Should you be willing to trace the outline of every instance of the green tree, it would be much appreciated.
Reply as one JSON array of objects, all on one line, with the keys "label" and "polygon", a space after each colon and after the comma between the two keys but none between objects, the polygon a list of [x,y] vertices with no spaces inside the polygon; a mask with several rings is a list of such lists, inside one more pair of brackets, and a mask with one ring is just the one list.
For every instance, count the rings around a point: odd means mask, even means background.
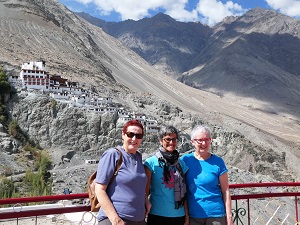
[{"label": "green tree", "polygon": [[10,93],[11,89],[11,87],[9,83],[8,79],[1,66],[0,69],[0,95],[7,94],[5,93]]},{"label": "green tree", "polygon": [[49,168],[50,168],[51,164],[51,160],[49,155],[45,150],[41,150],[43,151],[40,151],[40,153],[37,158],[37,164],[39,168],[41,168],[44,173],[46,173]]},{"label": "green tree", "polygon": [[8,128],[9,134],[20,141],[24,144],[28,139],[27,137],[23,132],[19,126],[16,120],[11,120],[9,123]]},{"label": "green tree", "polygon": [[5,124],[7,122],[6,109],[5,105],[0,105],[0,122],[1,124]]},{"label": "green tree", "polygon": [[5,98],[5,94],[9,94],[11,91],[11,87],[8,81],[8,79],[5,73],[3,71],[1,66],[0,68],[0,123],[2,124],[6,124],[8,119],[7,118],[6,108],[4,100]]},{"label": "green tree", "polygon": [[29,170],[26,171],[26,173],[24,181],[24,187],[27,193],[27,195],[33,196],[50,195],[51,193],[52,185],[52,181],[51,176],[48,170],[50,168],[51,164],[50,156],[48,154],[45,150],[41,150],[43,151],[38,151],[36,152],[37,172],[33,172]]},{"label": "green tree", "polygon": [[15,192],[15,188],[14,184],[11,177],[11,179],[7,179],[5,176],[5,178],[2,178],[1,182],[0,180],[0,198],[11,198]]}]

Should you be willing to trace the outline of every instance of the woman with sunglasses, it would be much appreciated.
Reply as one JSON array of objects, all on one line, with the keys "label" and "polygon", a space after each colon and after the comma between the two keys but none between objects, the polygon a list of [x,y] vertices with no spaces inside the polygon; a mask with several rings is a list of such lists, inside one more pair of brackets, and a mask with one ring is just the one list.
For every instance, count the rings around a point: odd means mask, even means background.
[{"label": "woman with sunglasses", "polygon": [[164,225],[168,224],[177,225],[181,225],[188,224],[188,218],[184,215],[188,215],[187,206],[185,199],[186,190],[185,175],[188,169],[183,161],[179,159],[179,153],[176,149],[177,145],[178,133],[175,127],[171,126],[162,127],[159,132],[159,141],[161,145],[154,155],[147,159],[144,164],[148,180],[146,191],[146,195],[150,195],[150,201],[152,205],[150,212],[147,219],[147,225]]},{"label": "woman with sunglasses", "polygon": [[151,204],[145,194],[147,179],[143,165],[141,154],[137,150],[141,144],[144,133],[143,126],[138,120],[130,120],[124,126],[122,132],[123,145],[118,147],[122,154],[122,164],[117,174],[110,184],[110,180],[113,174],[120,156],[120,152],[114,148],[110,148],[103,153],[99,161],[97,172],[95,191],[101,207],[97,216],[98,221],[98,225],[145,225],[145,215],[150,211]]},{"label": "woman with sunglasses", "polygon": [[211,144],[211,133],[208,127],[197,125],[191,132],[191,144],[195,147],[195,151],[181,157],[189,168],[188,172],[186,174],[186,180],[188,189],[187,194],[188,206],[190,218],[190,225],[233,225],[231,210],[231,200],[228,181],[228,171],[222,158],[210,153],[209,151]]}]

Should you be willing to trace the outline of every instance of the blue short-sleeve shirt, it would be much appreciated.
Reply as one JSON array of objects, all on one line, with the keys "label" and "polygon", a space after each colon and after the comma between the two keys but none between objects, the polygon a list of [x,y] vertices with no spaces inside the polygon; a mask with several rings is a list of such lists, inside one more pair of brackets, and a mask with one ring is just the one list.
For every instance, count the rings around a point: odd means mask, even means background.
[{"label": "blue short-sleeve shirt", "polygon": [[222,196],[219,179],[220,176],[228,171],[224,162],[222,158],[215,155],[211,155],[211,157],[205,160],[199,160],[194,157],[194,152],[181,157],[186,164],[189,168],[188,172],[186,173],[187,191],[187,197],[189,209],[189,215],[194,218],[202,218],[217,217],[221,217],[225,215],[225,208]]},{"label": "blue short-sleeve shirt", "polygon": [[[152,205],[150,212],[150,214],[167,217],[180,217],[185,215],[184,207],[180,207],[179,209],[175,209],[174,191],[174,187],[168,186],[168,184],[164,183],[163,172],[163,167],[159,167],[158,158],[154,155],[145,160],[144,165],[148,167],[152,174],[151,178],[150,193],[150,201]],[[187,173],[188,168],[182,160],[178,159],[179,162],[184,173]]]}]

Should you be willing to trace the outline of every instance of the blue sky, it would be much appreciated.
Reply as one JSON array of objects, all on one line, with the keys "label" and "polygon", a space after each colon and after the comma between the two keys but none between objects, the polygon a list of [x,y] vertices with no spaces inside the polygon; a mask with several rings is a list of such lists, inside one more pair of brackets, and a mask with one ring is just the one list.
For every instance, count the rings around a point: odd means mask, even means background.
[{"label": "blue sky", "polygon": [[138,20],[147,17],[151,17],[159,12],[162,12],[179,21],[185,22],[192,21],[200,21],[200,22],[211,26],[219,22],[227,16],[240,16],[250,9],[258,7],[275,10],[286,15],[300,19],[300,0],[57,0],[66,6],[71,10],[75,12],[85,12],[95,17],[97,17],[106,21],[117,21],[117,22],[129,19]]}]

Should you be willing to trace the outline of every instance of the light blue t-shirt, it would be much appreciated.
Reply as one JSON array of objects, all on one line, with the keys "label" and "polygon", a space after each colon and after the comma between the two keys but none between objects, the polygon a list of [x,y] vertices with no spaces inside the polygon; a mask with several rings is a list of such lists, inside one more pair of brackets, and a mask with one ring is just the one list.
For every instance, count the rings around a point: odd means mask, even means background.
[{"label": "light blue t-shirt", "polygon": [[199,160],[194,157],[194,152],[182,156],[181,159],[185,162],[189,169],[186,174],[187,192],[187,197],[189,209],[189,215],[194,218],[199,218],[220,217],[225,216],[225,207],[222,196],[219,180],[220,176],[228,171],[224,162],[223,159],[215,155],[211,155],[211,157],[206,160]]},{"label": "light blue t-shirt", "polygon": [[[167,217],[180,217],[185,215],[184,208],[185,207],[181,207],[175,210],[174,189],[174,183],[170,185],[166,184],[164,181],[163,171],[163,167],[159,167],[158,159],[155,155],[145,160],[144,165],[148,167],[152,174],[151,178],[150,193],[150,201],[152,205],[150,212],[150,214]],[[184,174],[189,169],[182,160],[178,159]],[[174,169],[174,165],[169,168]]]},{"label": "light blue t-shirt", "polygon": [[[146,176],[141,156],[137,153],[130,156],[124,149],[119,146],[119,148],[122,152],[122,157],[123,161],[119,170],[116,176],[110,185],[108,186],[110,180],[113,175],[115,169],[119,158],[119,153],[116,149],[112,148],[105,151],[100,158],[97,171],[97,175],[95,181],[99,183],[108,185],[107,189],[106,190],[108,196],[112,202],[118,214],[121,218],[133,221],[140,221],[144,220],[145,216],[145,192],[147,181],[147,176]],[[98,221],[101,221],[107,217],[101,207],[97,216]]]}]

